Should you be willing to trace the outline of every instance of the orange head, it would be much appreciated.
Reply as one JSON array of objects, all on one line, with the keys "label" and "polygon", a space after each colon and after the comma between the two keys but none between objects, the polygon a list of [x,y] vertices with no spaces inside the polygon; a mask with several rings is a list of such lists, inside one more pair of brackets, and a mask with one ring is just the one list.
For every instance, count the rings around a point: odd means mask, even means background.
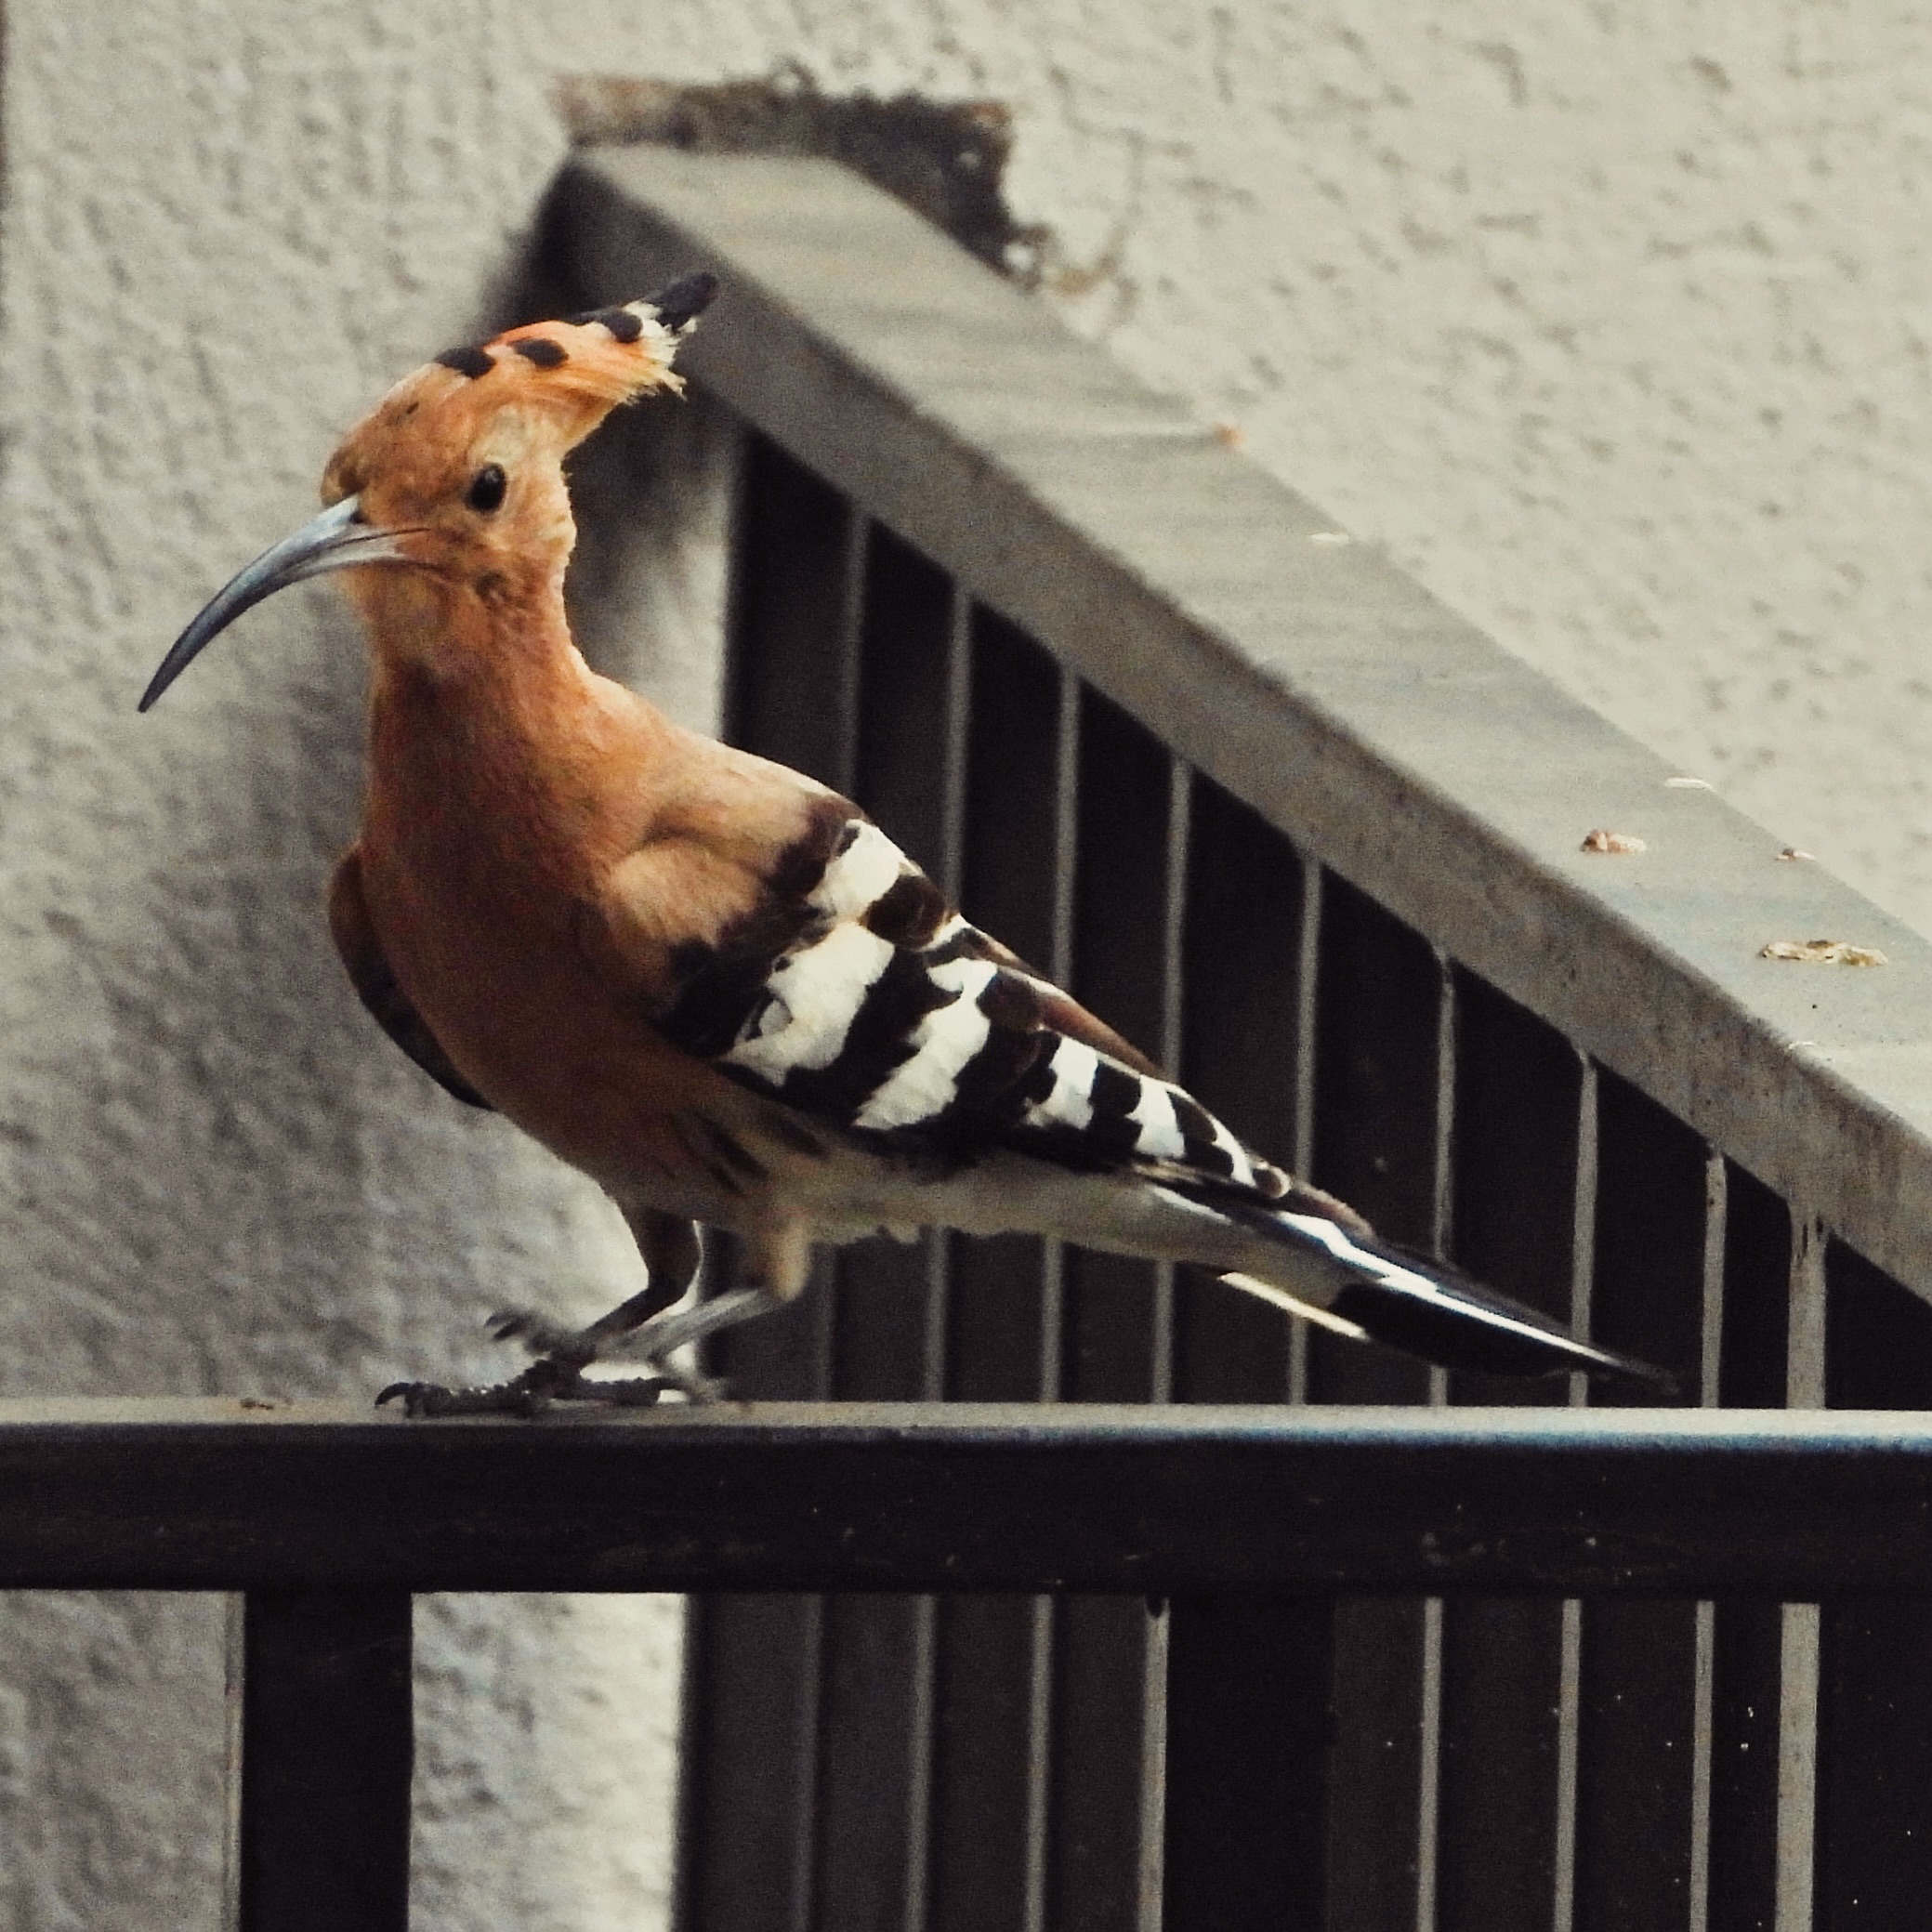
[{"label": "orange head", "polygon": [[676,348],[716,290],[713,277],[692,274],[644,301],[513,329],[479,347],[453,350],[402,380],[343,441],[323,473],[324,513],[246,566],[199,614],[172,647],[139,703],[146,711],[204,646],[245,610],[283,586],[323,572],[362,565],[349,585],[365,615],[375,621],[397,597],[419,603],[425,594],[448,611],[468,599],[485,607],[523,600],[559,581],[575,536],[561,461],[615,406],[657,389],[683,387],[671,366]]}]

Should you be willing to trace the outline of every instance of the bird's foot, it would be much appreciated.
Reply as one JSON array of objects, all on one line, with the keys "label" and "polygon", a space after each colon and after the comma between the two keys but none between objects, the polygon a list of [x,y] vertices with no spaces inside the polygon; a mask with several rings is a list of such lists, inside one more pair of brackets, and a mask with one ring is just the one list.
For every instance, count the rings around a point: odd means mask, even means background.
[{"label": "bird's foot", "polygon": [[[643,1340],[650,1323],[636,1329],[619,1328],[610,1317],[582,1329],[567,1329],[538,1310],[511,1308],[490,1316],[487,1325],[492,1340],[519,1343],[538,1359],[523,1375],[499,1387],[513,1391],[538,1371],[546,1371],[555,1383],[544,1391],[551,1399],[593,1401],[623,1406],[648,1406],[665,1387],[676,1388],[693,1403],[718,1400],[726,1395],[724,1384],[663,1359],[683,1342],[676,1334],[654,1348],[635,1347],[632,1337]],[[622,1354],[641,1358],[650,1376],[619,1380],[586,1380],[581,1373],[595,1362]],[[458,1395],[493,1395],[493,1390],[446,1392]],[[436,1413],[472,1413],[444,1410]]]},{"label": "bird's foot", "polygon": [[659,1361],[647,1364],[654,1372],[643,1377],[592,1379],[583,1375],[581,1361],[545,1355],[514,1378],[495,1385],[453,1387],[425,1382],[401,1381],[387,1387],[376,1399],[377,1407],[398,1400],[412,1418],[497,1413],[533,1417],[558,1402],[578,1402],[624,1408],[654,1406],[667,1388],[677,1390],[694,1405],[723,1400],[727,1392],[723,1383]]},{"label": "bird's foot", "polygon": [[414,1418],[491,1413],[537,1415],[553,1400],[571,1392],[570,1386],[579,1379],[577,1372],[541,1360],[514,1378],[499,1384],[453,1387],[419,1381],[399,1381],[384,1388],[375,1401],[378,1408],[399,1400],[407,1415]]}]

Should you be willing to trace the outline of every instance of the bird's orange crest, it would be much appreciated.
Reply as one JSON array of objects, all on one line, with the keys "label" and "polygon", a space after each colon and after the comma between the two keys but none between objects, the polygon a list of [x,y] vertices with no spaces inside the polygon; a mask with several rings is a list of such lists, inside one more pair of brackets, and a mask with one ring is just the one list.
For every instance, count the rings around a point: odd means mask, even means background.
[{"label": "bird's orange crest", "polygon": [[481,344],[450,350],[399,382],[337,450],[324,480],[325,500],[354,493],[405,441],[453,451],[471,449],[485,424],[514,421],[530,451],[560,457],[593,430],[612,408],[656,390],[681,391],[684,380],[671,367],[677,348],[716,291],[712,276],[692,274],[648,299],[513,328]]}]

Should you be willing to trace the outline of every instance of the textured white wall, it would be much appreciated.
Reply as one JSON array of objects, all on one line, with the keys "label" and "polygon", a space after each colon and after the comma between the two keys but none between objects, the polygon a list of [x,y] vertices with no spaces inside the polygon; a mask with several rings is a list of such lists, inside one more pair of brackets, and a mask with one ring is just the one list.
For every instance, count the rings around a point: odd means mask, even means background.
[{"label": "textured white wall", "polygon": [[[325,586],[265,606],[143,722],[129,704],[173,628],[232,567],[304,515],[334,435],[402,369],[472,330],[562,149],[545,90],[558,72],[723,79],[795,61],[827,88],[996,97],[1016,112],[1018,214],[1051,225],[1054,299],[1145,375],[1245,430],[1251,449],[1502,637],[1920,924],[1932,927],[1932,714],[1916,649],[1932,600],[1923,546],[1932,495],[1925,176],[1932,127],[1932,26],[1911,0],[1475,0],[1422,10],[1354,0],[8,0],[0,396],[8,443],[0,524],[0,1386],[15,1391],[367,1391],[401,1370],[483,1371],[476,1318],[512,1294],[589,1308],[627,1282],[623,1239],[598,1201],[508,1133],[439,1098],[367,1027],[328,960],[316,900],[356,795],[359,647]],[[644,1926],[663,1891],[675,1621],[648,1602],[461,1600],[425,1614],[422,1921],[430,1926]],[[213,1925],[219,1657],[208,1606],[100,1598],[9,1599],[0,1653],[0,1927]],[[670,548],[677,587],[640,595],[670,641],[598,640],[702,710],[710,674],[697,641],[716,596],[703,530]],[[598,565],[607,585],[651,583],[650,542]],[[716,440],[687,423],[672,457],[715,467]]]}]

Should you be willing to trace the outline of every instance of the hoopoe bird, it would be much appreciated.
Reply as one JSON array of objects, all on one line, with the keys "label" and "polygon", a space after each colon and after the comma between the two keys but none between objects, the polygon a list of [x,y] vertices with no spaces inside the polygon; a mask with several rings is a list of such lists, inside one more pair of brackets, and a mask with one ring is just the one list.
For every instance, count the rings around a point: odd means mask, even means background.
[{"label": "hoopoe bird", "polygon": [[[327,900],[333,937],[361,1001],[398,1046],[459,1101],[497,1111],[609,1191],[634,1234],[649,1277],[644,1290],[580,1331],[519,1309],[492,1319],[534,1358],[519,1375],[480,1389],[406,1382],[383,1392],[416,1414],[532,1411],[558,1398],[647,1404],[669,1386],[702,1398],[714,1387],[671,1360],[684,1346],[797,1297],[815,1245],[934,1226],[976,1234],[1019,1231],[1206,1268],[1290,1314],[1458,1369],[1664,1378],[1431,1260],[1382,1241],[1350,1207],[1264,1161],[1106,1024],[964,917],[865,812],[813,779],[677,727],[643,697],[591,671],[571,639],[561,588],[575,532],[561,462],[615,405],[681,386],[672,360],[716,286],[692,274],[649,299],[522,327],[444,355],[402,380],[345,440],[324,470],[322,513],[240,572],[180,634],[139,702],[145,712],[215,637],[260,599],[306,578],[339,572],[372,648],[367,784],[360,835],[335,867]],[[737,1235],[744,1256],[741,1285],[692,1303],[701,1224]],[[585,1375],[610,1360],[642,1363],[637,1378]]]}]

